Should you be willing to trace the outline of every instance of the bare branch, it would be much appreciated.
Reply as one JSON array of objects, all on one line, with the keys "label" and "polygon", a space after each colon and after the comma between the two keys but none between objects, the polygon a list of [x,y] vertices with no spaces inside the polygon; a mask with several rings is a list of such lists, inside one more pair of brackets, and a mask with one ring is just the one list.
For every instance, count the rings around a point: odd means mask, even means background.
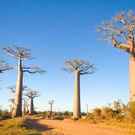
[{"label": "bare branch", "polygon": [[69,60],[65,61],[65,65],[64,70],[66,71],[73,72],[78,70],[79,71],[81,75],[87,74],[91,74],[94,73],[95,69],[95,68],[94,64],[91,64],[87,61],[86,61],[79,59],[72,59],[74,60]]},{"label": "bare branch", "polygon": [[24,65],[23,70],[23,72],[31,73],[32,74],[37,73],[41,74],[46,72],[46,71],[37,66],[33,65],[32,66],[26,67]]},{"label": "bare branch", "polygon": [[[12,93],[14,94],[16,91],[16,86],[9,86],[8,88],[11,92]],[[23,86],[23,91],[27,91],[28,89],[28,87],[27,86]]]},{"label": "bare branch", "polygon": [[53,105],[54,104],[54,100],[50,100],[49,99],[48,104]]},{"label": "bare branch", "polygon": [[114,47],[119,48],[129,53],[129,48],[128,44],[124,44],[124,45],[123,47],[123,43],[127,43],[127,39],[129,39],[133,41],[135,43],[135,14],[131,10],[129,11],[125,13],[126,12],[121,12],[112,19],[111,21],[103,23],[98,27],[98,32],[101,32],[103,36],[103,40],[104,38],[112,42]]},{"label": "bare branch", "polygon": [[10,98],[9,101],[13,104],[15,104],[15,102],[14,98]]},{"label": "bare branch", "polygon": [[33,90],[29,88],[29,91],[24,95],[26,96],[31,99],[31,98],[35,98],[40,96],[39,93],[39,91],[35,90]]},{"label": "bare branch", "polygon": [[31,55],[30,50],[23,47],[19,47],[16,46],[12,47],[7,47],[2,49],[9,55],[17,59],[26,60],[26,59],[30,59],[31,57]]},{"label": "bare branch", "polygon": [[13,69],[13,68],[3,61],[1,59],[0,64],[0,73],[3,73],[5,71]]}]

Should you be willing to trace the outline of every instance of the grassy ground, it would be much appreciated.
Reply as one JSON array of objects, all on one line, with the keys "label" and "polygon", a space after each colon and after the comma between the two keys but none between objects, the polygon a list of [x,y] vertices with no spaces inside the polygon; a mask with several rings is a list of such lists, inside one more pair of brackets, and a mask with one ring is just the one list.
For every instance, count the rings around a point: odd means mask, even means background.
[{"label": "grassy ground", "polygon": [[[42,135],[40,134],[47,135],[64,135],[62,134],[56,133],[55,130],[49,128],[44,125],[44,126],[37,121],[40,120],[32,117],[32,119],[24,118],[19,118],[4,120],[0,121],[0,135]],[[127,122],[120,122],[113,120],[107,120],[109,121],[104,121],[95,123],[97,127],[99,127],[109,129],[117,129],[125,132],[125,134],[123,135],[135,135],[135,123]],[[94,123],[89,121],[84,120],[80,120],[80,122],[86,122],[90,124],[90,123]]]},{"label": "grassy ground", "polygon": [[38,131],[37,130],[28,128],[26,125],[27,120],[23,118],[15,118],[17,119],[12,119],[0,121],[0,135],[40,135],[42,134]]},{"label": "grassy ground", "polygon": [[35,118],[31,117],[32,118],[17,118],[5,120],[1,120],[0,123],[0,135],[42,135],[40,134],[47,135],[63,135],[61,134],[60,134],[50,129],[49,131],[49,128],[41,125],[36,122],[37,120]]},{"label": "grassy ground", "polygon": [[90,124],[94,124],[93,123],[97,125],[98,127],[110,129],[117,129],[125,132],[125,135],[135,135],[135,123],[134,122],[124,121],[120,121],[112,119],[113,120],[106,120],[102,121],[104,120],[100,121],[93,121],[95,122],[88,120],[90,121],[82,120],[84,122],[89,122]]},{"label": "grassy ground", "polygon": [[113,120],[109,121],[107,121],[100,123],[99,124],[100,127],[108,128],[112,128],[113,130],[113,128],[118,129],[124,131],[126,131],[124,132],[128,134],[126,135],[135,135],[135,123],[127,122],[129,121],[124,122],[120,122]]}]

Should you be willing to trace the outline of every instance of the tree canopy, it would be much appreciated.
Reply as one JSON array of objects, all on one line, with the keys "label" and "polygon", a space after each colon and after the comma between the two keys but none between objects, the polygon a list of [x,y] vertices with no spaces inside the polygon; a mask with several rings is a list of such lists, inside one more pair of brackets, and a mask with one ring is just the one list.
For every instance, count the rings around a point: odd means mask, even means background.
[{"label": "tree canopy", "polygon": [[129,41],[133,43],[134,45],[135,43],[135,14],[134,12],[130,10],[131,11],[125,12],[121,12],[117,15],[113,17],[110,21],[103,22],[98,28],[97,30],[102,33],[104,41],[105,40],[111,41],[114,47],[119,48],[131,54],[135,54],[135,50],[130,50],[129,42],[128,44],[127,41]]},{"label": "tree canopy", "polygon": [[65,65],[64,70],[70,72],[79,71],[81,75],[90,74],[94,73],[95,69],[95,65],[90,63],[87,61],[79,59],[71,59],[73,60],[69,60],[65,61]]}]

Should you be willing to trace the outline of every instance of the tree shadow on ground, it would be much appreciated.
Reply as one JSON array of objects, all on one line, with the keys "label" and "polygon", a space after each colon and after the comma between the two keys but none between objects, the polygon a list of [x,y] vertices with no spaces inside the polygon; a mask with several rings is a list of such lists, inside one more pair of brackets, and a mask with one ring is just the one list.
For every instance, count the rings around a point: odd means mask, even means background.
[{"label": "tree shadow on ground", "polygon": [[27,119],[25,123],[25,126],[28,128],[32,129],[36,129],[38,131],[42,132],[50,130],[53,130],[53,128],[51,128],[46,125],[45,125],[38,123],[38,120],[28,119]]}]

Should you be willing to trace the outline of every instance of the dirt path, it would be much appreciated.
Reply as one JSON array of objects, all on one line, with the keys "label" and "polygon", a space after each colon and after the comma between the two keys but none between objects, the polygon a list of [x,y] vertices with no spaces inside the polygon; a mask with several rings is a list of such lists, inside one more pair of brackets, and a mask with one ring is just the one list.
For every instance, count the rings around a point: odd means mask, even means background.
[{"label": "dirt path", "polygon": [[[56,131],[60,133],[64,133],[61,135],[127,135],[127,134],[122,132],[122,131],[115,129],[110,129],[97,127],[96,125],[82,122],[76,122],[69,120],[60,121],[56,120],[39,120],[38,123],[39,124],[43,126],[43,124],[46,128],[46,126],[50,128],[52,131]],[[46,131],[43,131],[43,135],[46,135]]]}]

